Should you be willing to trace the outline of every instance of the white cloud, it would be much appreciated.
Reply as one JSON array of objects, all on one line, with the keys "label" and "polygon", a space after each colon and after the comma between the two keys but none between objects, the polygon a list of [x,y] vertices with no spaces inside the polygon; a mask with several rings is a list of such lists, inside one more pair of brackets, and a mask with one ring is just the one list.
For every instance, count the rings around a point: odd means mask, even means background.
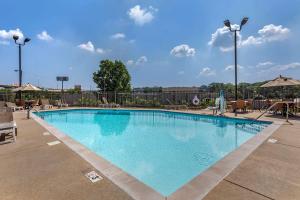
[{"label": "white cloud", "polygon": [[129,18],[133,20],[135,23],[136,24],[141,26],[152,21],[154,18],[154,13],[158,11],[158,9],[154,8],[151,5],[148,9],[146,8],[142,9],[140,5],[137,5],[133,7],[128,11]]},{"label": "white cloud", "polygon": [[200,75],[207,76],[211,76],[216,75],[216,74],[215,70],[214,70],[209,67],[204,67],[206,68],[202,68],[201,72],[200,70]]},{"label": "white cloud", "polygon": [[41,40],[48,41],[50,41],[54,39],[46,32],[48,31],[42,31],[41,33],[37,34],[37,38]]},{"label": "white cloud", "polygon": [[127,65],[133,65],[134,63],[134,61],[132,60],[128,60],[127,63]]},{"label": "white cloud", "polygon": [[139,57],[136,61],[132,60],[128,60],[127,63],[127,65],[132,65],[130,66],[135,65],[137,65],[135,66],[141,65],[147,62],[148,62],[148,58],[146,56],[143,56]]},{"label": "white cloud", "polygon": [[286,64],[275,64],[271,62],[266,62],[262,63],[259,63],[255,66],[258,67],[262,70],[258,71],[258,73],[262,74],[263,73],[273,73],[285,71],[293,69],[300,69],[300,62],[294,62]]},{"label": "white cloud", "polygon": [[89,42],[78,45],[79,48],[90,52],[94,52],[95,50],[95,48],[91,41],[87,41]]},{"label": "white cloud", "polygon": [[111,39],[123,39],[127,36],[123,33],[118,33],[111,35]]},{"label": "white cloud", "polygon": [[260,31],[259,29],[258,33],[264,40],[269,41],[273,41],[286,39],[290,31],[288,28],[285,28],[281,25],[276,26],[273,24],[272,24],[264,26]]},{"label": "white cloud", "polygon": [[100,48],[95,48],[95,47],[91,41],[87,41],[89,42],[78,45],[79,48],[90,52],[92,53],[96,53],[103,54],[110,52],[112,50],[107,50]]},{"label": "white cloud", "polygon": [[19,40],[21,40],[25,37],[24,36],[22,32],[18,27],[17,29],[11,30],[5,31],[7,30],[0,30],[0,45],[8,45],[10,44],[9,40],[13,41],[13,36],[15,35],[19,36]]},{"label": "white cloud", "polygon": [[196,51],[194,48],[188,47],[190,46],[186,44],[182,44],[182,45],[175,46],[170,52],[170,54],[176,57],[191,57],[195,55]]},{"label": "white cloud", "polygon": [[[235,66],[234,65],[230,65],[226,67],[225,66],[225,71],[229,71],[234,70]],[[238,69],[244,69],[244,67],[240,65],[237,65]]]},{"label": "white cloud", "polygon": [[[219,48],[219,49],[224,52],[233,50],[233,46],[234,34],[230,32],[230,30],[225,26],[221,28],[219,28],[211,35],[211,39],[208,43],[208,45]],[[239,32],[237,32],[237,44],[240,44],[241,42],[241,36]],[[234,28],[234,29],[239,27],[237,24],[231,26]]]},{"label": "white cloud", "polygon": [[136,64],[136,65],[140,65],[145,63],[149,61],[148,60],[146,56],[141,56],[141,57],[137,59]]},{"label": "white cloud", "polygon": [[265,61],[267,62],[261,62],[256,65],[257,68],[266,67],[273,65],[274,65],[274,63],[269,61]]},{"label": "white cloud", "polygon": [[97,48],[96,51],[97,53],[102,54],[106,53],[106,51],[105,50],[101,48]]},{"label": "white cloud", "polygon": [[251,45],[257,45],[265,43],[274,41],[278,41],[285,40],[288,36],[290,32],[291,31],[287,28],[285,28],[281,25],[275,26],[277,25],[271,24],[265,26],[257,32],[259,36],[255,37],[256,36],[249,36],[246,40],[242,41],[242,45],[244,46]]},{"label": "white cloud", "polygon": [[280,71],[285,71],[291,69],[300,68],[300,63],[298,62],[294,62],[292,63],[281,65],[276,66],[273,68],[276,68]]},{"label": "white cloud", "polygon": [[19,37],[19,39],[23,39],[24,37],[23,33],[22,32],[18,27],[17,29],[13,30],[7,30],[9,31],[4,30],[0,30],[0,39],[2,39],[2,42],[1,43],[4,44],[8,44],[7,42],[3,42],[3,41],[7,40],[11,40],[13,39],[13,35],[18,35]]},{"label": "white cloud", "polygon": [[[290,32],[290,30],[280,25],[277,26],[273,24],[265,25],[262,29],[258,30],[258,36],[250,36],[246,39],[242,41],[242,36],[239,31],[238,33],[237,31],[237,43],[238,47],[245,46],[255,45],[259,45],[270,42],[283,40],[287,38]],[[211,46],[219,48],[221,51],[225,52],[233,50],[233,46],[234,34],[230,32],[228,28],[224,26],[225,27],[219,28],[217,29],[215,33],[212,34],[211,39],[208,43]],[[239,27],[239,26],[235,24],[236,25],[232,25],[232,28],[235,29]]]}]

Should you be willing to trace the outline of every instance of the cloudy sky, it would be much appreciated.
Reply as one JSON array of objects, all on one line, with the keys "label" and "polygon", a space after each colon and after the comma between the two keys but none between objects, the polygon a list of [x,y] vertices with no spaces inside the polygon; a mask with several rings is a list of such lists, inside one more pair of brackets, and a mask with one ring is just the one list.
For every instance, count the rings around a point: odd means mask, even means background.
[{"label": "cloudy sky", "polygon": [[223,24],[224,19],[229,19],[234,27],[238,27],[243,16],[249,17],[249,21],[238,36],[238,47],[239,81],[252,82],[275,78],[280,74],[300,79],[300,0],[280,0],[264,1],[259,0],[245,1],[235,0],[227,1],[217,0],[205,1],[193,0],[185,1],[163,0],[67,0],[63,1],[57,0],[36,2],[35,0],[1,1],[0,14],[0,84],[17,83],[17,73],[13,71],[18,67],[18,52],[11,35],[18,34],[21,39],[29,36],[32,40],[23,49],[23,64],[24,82],[30,82],[37,85],[49,87],[58,87],[55,79],[56,75],[67,75],[71,78],[67,85],[71,87],[75,84],[80,84],[85,88],[95,87],[92,78],[92,74],[98,67],[99,61],[103,59],[120,59],[127,65],[135,87],[146,86],[196,86],[213,82],[234,82],[233,60],[233,36]]}]

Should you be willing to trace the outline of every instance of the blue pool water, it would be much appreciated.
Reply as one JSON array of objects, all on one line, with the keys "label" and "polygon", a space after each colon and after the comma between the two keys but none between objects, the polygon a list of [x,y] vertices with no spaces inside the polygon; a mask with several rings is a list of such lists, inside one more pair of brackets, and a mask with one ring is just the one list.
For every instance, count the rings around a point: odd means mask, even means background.
[{"label": "blue pool water", "polygon": [[59,129],[72,138],[84,145],[91,150],[165,196],[169,195],[218,161],[232,151],[251,138],[269,124],[265,122],[256,122],[253,124],[248,120],[237,119],[181,113],[161,111],[119,110],[77,109],[79,110],[57,111],[50,111],[35,113],[51,125]]}]

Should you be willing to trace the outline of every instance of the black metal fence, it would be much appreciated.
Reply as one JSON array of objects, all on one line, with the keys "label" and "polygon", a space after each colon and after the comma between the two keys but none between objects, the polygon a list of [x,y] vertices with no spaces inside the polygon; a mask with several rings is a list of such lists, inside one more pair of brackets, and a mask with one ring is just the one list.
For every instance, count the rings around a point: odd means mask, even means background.
[{"label": "black metal fence", "polygon": [[[116,92],[104,92],[106,93],[95,91],[83,91],[79,93],[69,92],[64,92],[63,97],[63,101],[71,106],[97,106],[100,104],[106,103],[103,98],[107,99],[107,102],[111,103],[115,103],[119,104],[124,107],[163,107],[166,105],[184,105],[191,109],[195,108],[205,108],[210,105],[214,105],[215,99],[219,97],[219,93],[215,92],[151,92],[153,93],[137,92],[124,93]],[[49,99],[50,103],[54,104],[55,100],[60,100],[62,96],[61,93],[57,92],[42,91],[40,92],[26,92],[22,93],[22,99],[26,100]],[[266,107],[266,101],[264,101],[265,97],[261,95],[257,94],[250,95],[248,93],[247,99],[253,99],[253,109],[261,109]],[[0,101],[4,101],[13,102],[16,100],[16,93],[5,91],[0,93]],[[229,101],[234,100],[234,94],[228,93],[224,94],[226,100]],[[300,95],[297,99],[300,100]],[[195,103],[195,98],[198,99]]]}]

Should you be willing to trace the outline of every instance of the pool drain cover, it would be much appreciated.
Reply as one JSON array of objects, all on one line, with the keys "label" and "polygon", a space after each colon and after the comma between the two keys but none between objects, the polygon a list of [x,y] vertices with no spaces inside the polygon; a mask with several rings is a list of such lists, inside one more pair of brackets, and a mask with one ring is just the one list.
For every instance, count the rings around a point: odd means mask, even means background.
[{"label": "pool drain cover", "polygon": [[46,143],[50,146],[56,145],[60,143],[61,143],[61,142],[57,140],[52,142]]},{"label": "pool drain cover", "polygon": [[97,182],[103,179],[103,178],[94,171],[92,171],[84,175],[89,179],[92,183],[93,183]]},{"label": "pool drain cover", "polygon": [[46,136],[51,134],[48,132],[44,132],[43,135]]}]

